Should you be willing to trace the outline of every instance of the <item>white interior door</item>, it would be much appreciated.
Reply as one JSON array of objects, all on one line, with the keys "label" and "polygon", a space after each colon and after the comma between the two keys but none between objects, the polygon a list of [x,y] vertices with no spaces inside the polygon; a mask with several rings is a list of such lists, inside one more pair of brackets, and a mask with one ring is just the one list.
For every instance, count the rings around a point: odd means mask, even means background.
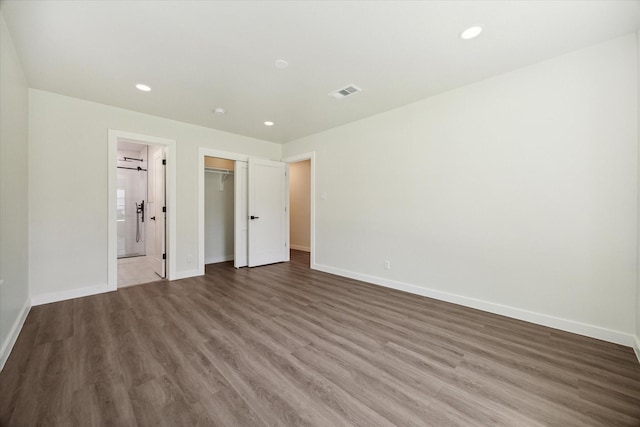
[{"label": "white interior door", "polygon": [[247,205],[248,201],[247,184],[247,162],[241,161],[235,161],[234,184],[234,267],[237,268],[243,267],[248,265],[247,257],[248,255],[248,216]]},{"label": "white interior door", "polygon": [[286,261],[289,259],[287,209],[288,196],[287,191],[287,164],[280,162],[250,158],[248,164],[248,263],[250,267]]},{"label": "white interior door", "polygon": [[154,152],[152,159],[153,204],[149,213],[152,217],[153,241],[151,260],[154,271],[162,278],[166,278],[166,245],[165,241],[166,229],[166,195],[165,184],[166,180],[165,167],[166,169],[165,161],[166,157],[164,149],[159,149]]}]

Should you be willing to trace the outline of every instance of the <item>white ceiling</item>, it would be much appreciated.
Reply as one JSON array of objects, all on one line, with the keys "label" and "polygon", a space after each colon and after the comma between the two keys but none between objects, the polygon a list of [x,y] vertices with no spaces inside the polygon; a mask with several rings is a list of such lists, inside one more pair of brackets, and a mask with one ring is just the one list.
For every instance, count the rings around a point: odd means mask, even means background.
[{"label": "white ceiling", "polygon": [[[31,87],[137,111],[276,142],[285,142],[416,101],[457,87],[638,30],[640,19],[640,1],[377,1],[373,2],[309,1],[44,1],[4,1],[1,7],[19,53]],[[364,91],[343,100],[332,99],[327,93],[352,83]],[[479,37],[466,42],[458,37],[461,31],[476,23],[485,29]],[[286,70],[275,69],[274,60],[283,58],[291,64]],[[139,91],[133,86],[142,82],[154,88],[147,94]],[[212,108],[220,106],[228,110],[225,116],[213,115]],[[264,126],[265,119],[275,121],[273,128]]]}]

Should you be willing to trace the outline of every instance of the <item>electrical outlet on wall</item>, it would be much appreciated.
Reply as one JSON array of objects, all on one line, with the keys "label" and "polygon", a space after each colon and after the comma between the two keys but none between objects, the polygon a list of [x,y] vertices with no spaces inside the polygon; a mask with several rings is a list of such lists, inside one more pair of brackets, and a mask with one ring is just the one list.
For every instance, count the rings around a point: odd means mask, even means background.
[{"label": "electrical outlet on wall", "polygon": [[391,262],[388,260],[384,260],[384,267],[386,270],[390,270],[391,268]]}]

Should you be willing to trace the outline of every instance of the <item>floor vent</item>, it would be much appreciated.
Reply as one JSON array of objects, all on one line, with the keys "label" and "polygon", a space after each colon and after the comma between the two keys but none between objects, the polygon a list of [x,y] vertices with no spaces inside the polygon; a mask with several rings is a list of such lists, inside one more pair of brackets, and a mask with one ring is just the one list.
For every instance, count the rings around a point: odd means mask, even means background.
[{"label": "floor vent", "polygon": [[360,88],[352,84],[340,89],[329,93],[329,96],[331,96],[337,99],[341,99],[354,94],[363,91]]}]

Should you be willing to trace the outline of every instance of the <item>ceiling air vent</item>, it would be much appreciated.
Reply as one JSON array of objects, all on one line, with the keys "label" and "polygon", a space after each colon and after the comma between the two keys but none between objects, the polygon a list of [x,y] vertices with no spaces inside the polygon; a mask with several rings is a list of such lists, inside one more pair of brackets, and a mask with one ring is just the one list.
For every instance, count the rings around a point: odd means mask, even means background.
[{"label": "ceiling air vent", "polygon": [[363,91],[360,88],[352,84],[343,88],[330,93],[329,92],[329,96],[331,96],[337,99],[341,99],[354,94]]}]

